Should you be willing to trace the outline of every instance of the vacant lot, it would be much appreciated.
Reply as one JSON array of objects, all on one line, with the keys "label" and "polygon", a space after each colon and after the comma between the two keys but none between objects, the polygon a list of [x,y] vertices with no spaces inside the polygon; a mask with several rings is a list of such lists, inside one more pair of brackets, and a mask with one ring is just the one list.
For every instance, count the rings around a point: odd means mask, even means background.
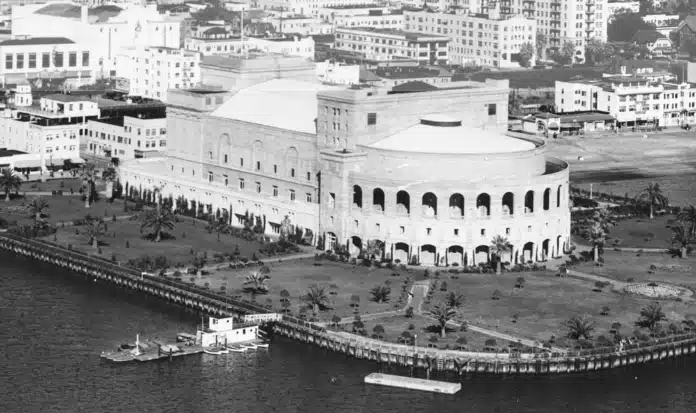
[{"label": "vacant lot", "polygon": [[[332,316],[349,317],[353,315],[352,296],[356,294],[359,298],[359,313],[364,315],[394,310],[408,272],[371,268],[327,261],[316,261],[312,259],[298,259],[270,264],[271,269],[268,294],[260,295],[255,298],[259,304],[269,304],[276,310],[281,310],[280,292],[286,289],[289,293],[292,313],[297,314],[304,304],[300,297],[304,295],[312,284],[323,287],[331,301],[329,310],[322,311],[318,317],[322,320],[330,320]],[[251,294],[247,294],[242,291],[246,276],[253,272],[255,268],[240,270],[219,270],[196,282],[208,282],[212,290],[218,290],[226,281],[228,293],[249,300],[253,298]],[[371,300],[370,291],[374,286],[390,284],[391,292],[388,303],[377,303]]]},{"label": "vacant lot", "polygon": [[[612,323],[618,321],[628,329],[624,332],[633,331],[640,309],[649,304],[651,300],[613,292],[606,288],[601,292],[593,292],[594,283],[584,280],[554,277],[553,273],[536,272],[530,273],[504,274],[500,276],[463,274],[454,279],[446,278],[441,279],[432,303],[442,300],[449,291],[464,294],[465,302],[461,310],[461,316],[472,323],[517,336],[541,341],[548,340],[550,336],[561,337],[568,333],[562,324],[572,316],[586,314],[596,321],[597,325],[596,335],[607,335]],[[662,304],[670,320],[679,322],[688,316],[696,315],[696,310],[683,303],[666,301]],[[515,288],[517,276],[525,279],[524,288]],[[603,306],[610,307],[609,316],[601,316],[600,313]],[[500,299],[492,299],[495,290],[500,291]],[[441,291],[443,282],[447,283],[446,292]]]},{"label": "vacant lot", "polygon": [[[226,235],[221,235],[219,243],[216,232],[211,234],[205,229],[205,223],[184,219],[175,224],[175,228],[172,234],[176,239],[165,239],[158,243],[144,239],[141,233],[139,221],[120,220],[113,223],[110,219],[106,219],[108,236],[100,239],[102,255],[109,260],[113,255],[119,262],[123,262],[146,255],[153,257],[163,255],[172,263],[186,265],[194,258],[194,254],[207,254],[211,262],[214,254],[228,252],[232,254],[238,246],[240,257],[250,258],[260,248],[261,244]],[[89,238],[82,227],[59,228],[54,241],[54,236],[48,236],[47,240],[59,243],[64,246],[71,244],[74,249],[92,253],[96,252],[89,243]]]},{"label": "vacant lot", "polygon": [[[606,250],[603,256],[604,260],[603,266],[599,267],[590,262],[580,264],[573,268],[583,272],[598,275],[625,282],[641,282],[656,281],[681,285],[696,289],[696,257],[690,256],[685,259],[681,259],[666,253],[649,253],[621,252]],[[651,265],[656,266],[654,270],[649,269]],[[671,270],[669,266],[673,266]]]}]

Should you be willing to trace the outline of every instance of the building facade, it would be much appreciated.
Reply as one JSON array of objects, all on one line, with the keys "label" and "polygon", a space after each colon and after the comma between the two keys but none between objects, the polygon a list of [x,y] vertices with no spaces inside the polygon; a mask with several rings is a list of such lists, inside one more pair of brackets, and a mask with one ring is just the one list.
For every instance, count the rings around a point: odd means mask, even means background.
[{"label": "building facade", "polygon": [[172,89],[182,89],[191,88],[199,84],[201,80],[200,66],[201,54],[197,52],[161,47],[149,47],[145,48],[123,49],[117,56],[117,65],[116,76],[127,81],[128,90],[131,95],[167,101],[167,90]]},{"label": "building facade", "polygon": [[621,12],[625,12],[638,13],[640,10],[640,1],[610,1],[607,3],[608,17],[611,22],[616,14]]},{"label": "building facade", "polygon": [[230,34],[223,37],[209,38],[191,38],[186,40],[186,49],[192,51],[200,52],[203,56],[224,55],[236,54],[239,55],[254,51],[291,56],[297,56],[314,59],[315,46],[314,41],[311,37],[291,36],[279,36],[266,38],[260,37],[234,37]]},{"label": "building facade", "polygon": [[54,38],[28,38],[7,40],[0,42],[0,55],[2,59],[2,66],[0,66],[0,81],[3,85],[8,84],[16,84],[37,79],[48,79],[57,77],[73,79],[75,86],[79,86],[83,82],[90,82],[93,76],[93,61],[90,51],[69,39],[61,37]]},{"label": "building facade", "polygon": [[[519,67],[519,55],[522,47],[527,43],[536,45],[536,20],[526,18],[521,16],[504,18],[500,18],[499,13],[490,13],[486,15],[480,15],[421,12],[406,11],[404,18],[404,30],[439,35],[444,35],[450,38],[449,47],[449,59],[452,64],[465,64],[472,63],[477,65],[499,67]],[[530,64],[535,65],[533,55]]]},{"label": "building facade", "polygon": [[402,60],[414,60],[419,62],[432,64],[449,62],[449,55],[448,46],[451,39],[447,36],[388,29],[381,29],[370,27],[360,28],[336,28],[335,49],[352,53],[365,59],[377,61]]},{"label": "building facade", "polygon": [[161,155],[165,153],[167,142],[166,117],[135,117],[125,116],[115,118],[97,119],[89,121],[83,133],[82,140],[90,155],[108,158],[117,158],[121,161]]},{"label": "building facade", "polygon": [[0,128],[3,132],[0,144],[4,148],[17,150],[32,154],[41,154],[34,164],[17,167],[22,169],[43,170],[51,166],[60,167],[67,158],[76,163],[80,161],[79,147],[82,131],[89,120],[96,119],[99,115],[97,103],[84,97],[59,94],[43,96],[38,103],[34,102],[31,96],[31,88],[27,85],[19,85],[15,97],[15,109],[5,111]]},{"label": "building facade", "polygon": [[556,93],[555,98],[556,108],[559,113],[595,110],[607,112],[616,118],[618,126],[634,126],[646,124],[655,124],[661,126],[679,126],[696,122],[696,90],[688,83],[679,84],[673,83],[652,82],[649,78],[641,76],[627,76],[623,77],[612,77],[602,81],[568,82],[556,82]]}]

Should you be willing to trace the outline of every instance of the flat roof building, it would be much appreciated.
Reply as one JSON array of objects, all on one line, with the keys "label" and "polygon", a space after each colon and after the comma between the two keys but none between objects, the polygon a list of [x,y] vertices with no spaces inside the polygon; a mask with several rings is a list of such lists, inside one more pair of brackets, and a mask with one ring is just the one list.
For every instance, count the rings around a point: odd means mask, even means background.
[{"label": "flat roof building", "polygon": [[400,60],[413,60],[423,64],[449,63],[448,45],[451,39],[446,36],[421,33],[392,29],[383,29],[371,27],[361,27],[357,28],[336,28],[335,49],[352,53],[362,58],[379,61]]}]

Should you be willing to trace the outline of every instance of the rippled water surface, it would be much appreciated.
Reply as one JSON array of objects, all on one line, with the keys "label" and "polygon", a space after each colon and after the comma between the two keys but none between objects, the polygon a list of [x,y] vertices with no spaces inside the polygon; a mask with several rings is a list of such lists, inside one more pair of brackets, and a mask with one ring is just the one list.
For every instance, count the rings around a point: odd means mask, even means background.
[{"label": "rippled water surface", "polygon": [[[285,412],[289,413],[376,412],[499,412],[503,413],[544,412],[647,412],[694,412],[696,404],[696,359],[690,358],[598,373],[540,377],[473,376],[463,378],[463,390],[458,395],[450,396],[370,386],[363,384],[364,375],[381,370],[378,364],[359,361],[287,340],[276,339],[269,350],[218,356],[195,355],[168,361],[141,363],[111,364],[100,360],[99,353],[134,338],[136,332],[147,338],[170,337],[181,331],[193,332],[199,319],[195,314],[173,307],[158,300],[85,279],[55,268],[0,252],[0,413],[148,412],[152,413]],[[330,376],[340,377],[338,384],[330,384]],[[409,370],[384,370],[409,375]]]}]

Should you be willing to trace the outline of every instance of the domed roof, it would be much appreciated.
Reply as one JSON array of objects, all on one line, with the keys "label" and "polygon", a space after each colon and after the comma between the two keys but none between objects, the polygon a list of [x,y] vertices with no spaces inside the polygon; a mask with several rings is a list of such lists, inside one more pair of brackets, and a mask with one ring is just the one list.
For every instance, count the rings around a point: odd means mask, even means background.
[{"label": "domed roof", "polygon": [[395,151],[442,154],[482,154],[511,153],[532,150],[537,146],[532,142],[505,135],[501,133],[463,125],[461,120],[438,114],[422,118],[420,124],[413,126],[372,144],[371,148]]}]

